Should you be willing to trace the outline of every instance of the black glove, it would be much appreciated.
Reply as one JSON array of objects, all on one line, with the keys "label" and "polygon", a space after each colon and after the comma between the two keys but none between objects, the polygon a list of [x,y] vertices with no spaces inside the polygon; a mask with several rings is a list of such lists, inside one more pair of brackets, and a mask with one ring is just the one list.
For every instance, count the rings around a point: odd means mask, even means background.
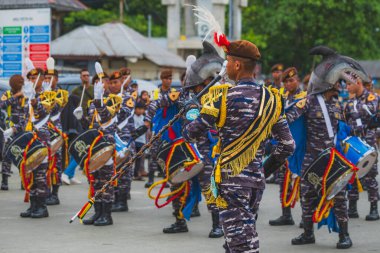
[{"label": "black glove", "polygon": [[180,109],[184,108],[185,112],[186,112],[192,109],[200,109],[200,105],[196,97],[193,98],[188,100],[182,100],[178,101],[178,102]]},{"label": "black glove", "polygon": [[380,127],[380,119],[378,115],[376,114],[377,115],[372,116],[370,120],[368,125],[368,129],[374,129]]},{"label": "black glove", "polygon": [[132,133],[132,138],[135,140],[139,137],[147,132],[148,128],[144,125],[143,125],[139,127]]},{"label": "black glove", "polygon": [[264,171],[265,177],[266,178],[268,178],[270,176],[280,168],[284,163],[285,162],[280,162],[272,155],[270,155],[265,161],[263,164]]}]

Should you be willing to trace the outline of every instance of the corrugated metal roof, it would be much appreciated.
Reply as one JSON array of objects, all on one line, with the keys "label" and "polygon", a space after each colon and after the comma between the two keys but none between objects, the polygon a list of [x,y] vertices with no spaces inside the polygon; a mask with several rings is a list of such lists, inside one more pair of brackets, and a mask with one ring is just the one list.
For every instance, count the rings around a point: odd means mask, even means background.
[{"label": "corrugated metal roof", "polygon": [[372,78],[380,79],[380,61],[378,60],[367,60],[365,61],[358,61],[359,63]]},{"label": "corrugated metal roof", "polygon": [[88,8],[82,3],[78,0],[0,0],[0,9],[11,9],[34,8],[51,8],[56,9],[61,11],[65,11],[84,10]]},{"label": "corrugated metal roof", "polygon": [[159,66],[163,66],[185,68],[185,61],[177,55],[161,47],[150,39],[144,36],[125,25],[120,23],[107,23],[100,26],[83,26],[72,31],[54,40],[51,45],[51,54],[54,56],[93,56],[98,57],[102,56],[147,59]]}]

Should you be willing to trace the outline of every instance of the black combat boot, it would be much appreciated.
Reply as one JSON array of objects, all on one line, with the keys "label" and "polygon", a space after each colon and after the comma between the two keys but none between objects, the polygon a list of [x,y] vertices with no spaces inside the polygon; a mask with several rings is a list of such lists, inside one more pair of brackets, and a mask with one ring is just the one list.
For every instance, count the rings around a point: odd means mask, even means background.
[{"label": "black combat boot", "polygon": [[32,211],[35,210],[36,206],[36,197],[32,196],[30,196],[30,201],[29,199],[30,205],[30,207],[25,211],[20,213],[20,216],[23,218],[31,217]]},{"label": "black combat boot", "polygon": [[36,206],[35,210],[33,210],[31,214],[31,218],[41,218],[48,217],[49,215],[48,210],[46,204],[46,198],[44,197],[36,197]]},{"label": "black combat boot", "polygon": [[148,173],[148,183],[147,181],[144,187],[146,188],[150,188],[151,186],[154,182],[154,170],[150,170]]},{"label": "black combat boot", "polygon": [[198,206],[198,201],[194,206],[190,217],[199,217],[201,216]]},{"label": "black combat boot", "polygon": [[357,209],[357,200],[351,200],[349,201],[348,216],[350,218],[359,218],[359,215]]},{"label": "black combat boot", "polygon": [[299,228],[304,228],[304,224],[302,218],[299,224]]},{"label": "black combat boot", "polygon": [[372,221],[379,220],[378,208],[377,201],[375,202],[371,202],[370,211],[370,213],[366,216],[366,220],[368,221]]},{"label": "black combat boot", "polygon": [[119,199],[119,190],[115,190],[114,193],[114,201],[112,207],[112,211],[113,213],[115,208],[115,211],[118,205]]},{"label": "black combat boot", "polygon": [[59,185],[53,185],[52,188],[52,192],[48,198],[46,200],[46,205],[59,205],[60,203],[60,199],[59,201],[58,195]]},{"label": "black combat boot", "polygon": [[177,233],[188,232],[187,224],[185,219],[182,219],[176,218],[176,222],[168,227],[167,227],[163,229],[163,233]]},{"label": "black combat boot", "polygon": [[127,195],[126,193],[121,193],[119,192],[118,196],[118,200],[112,207],[112,212],[128,212]]},{"label": "black combat boot", "polygon": [[339,240],[336,247],[338,248],[336,249],[347,249],[351,247],[352,247],[352,242],[349,236],[348,229],[348,223],[346,222],[339,222],[339,229],[340,227],[339,236]]},{"label": "black combat boot", "polygon": [[4,174],[2,174],[2,180],[0,189],[3,190],[7,191],[9,190],[8,183],[8,175]]},{"label": "black combat boot", "polygon": [[223,237],[224,233],[220,225],[219,220],[219,212],[215,211],[217,212],[212,212],[212,229],[209,234],[209,238],[218,238]]},{"label": "black combat boot", "polygon": [[102,226],[111,225],[113,224],[112,215],[111,217],[112,207],[112,203],[102,203],[102,215],[94,222],[94,226]]},{"label": "black combat boot", "polygon": [[282,208],[282,216],[274,220],[270,220],[269,223],[272,226],[278,226],[289,225],[293,225],[295,224],[291,214],[291,207],[284,207],[286,208]]},{"label": "black combat boot", "polygon": [[315,239],[313,229],[313,222],[311,221],[304,221],[304,233],[297,237],[292,239],[291,242],[292,245],[298,245],[313,244],[315,243]]},{"label": "black combat boot", "polygon": [[81,222],[85,225],[93,225],[96,220],[101,217],[102,211],[102,203],[100,202],[95,202],[94,205],[95,214],[90,217],[91,218],[85,219]]}]

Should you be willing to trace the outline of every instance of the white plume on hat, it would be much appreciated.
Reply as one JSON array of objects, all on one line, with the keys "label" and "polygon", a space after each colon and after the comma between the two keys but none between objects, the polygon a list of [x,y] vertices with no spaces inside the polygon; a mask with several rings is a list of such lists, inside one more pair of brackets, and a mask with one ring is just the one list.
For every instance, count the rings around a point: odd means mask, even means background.
[{"label": "white plume on hat", "polygon": [[186,73],[188,73],[189,69],[190,69],[192,64],[196,61],[196,57],[193,55],[189,55],[186,59]]},{"label": "white plume on hat", "polygon": [[29,72],[34,69],[35,69],[35,67],[33,63],[30,59],[31,58],[26,58],[25,60],[27,71],[28,72]]},{"label": "white plume on hat", "polygon": [[46,64],[48,72],[52,71],[53,73],[54,71],[55,66],[55,62],[54,58],[50,57],[46,60]]}]

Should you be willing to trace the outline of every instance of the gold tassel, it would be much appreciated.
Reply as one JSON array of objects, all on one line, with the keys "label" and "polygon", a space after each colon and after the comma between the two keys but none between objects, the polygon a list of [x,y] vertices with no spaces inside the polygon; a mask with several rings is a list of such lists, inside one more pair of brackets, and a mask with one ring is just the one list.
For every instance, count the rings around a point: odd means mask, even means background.
[{"label": "gold tassel", "polygon": [[357,175],[356,176],[356,180],[359,194],[361,192],[363,192],[363,188],[361,183]]},{"label": "gold tassel", "polygon": [[216,199],[216,206],[219,208],[226,209],[228,206],[227,201],[226,203],[225,199],[220,196],[219,195]]},{"label": "gold tassel", "polygon": [[220,184],[222,180],[221,173],[221,168],[219,160],[218,163],[217,163],[214,176],[215,176],[215,183]]}]

